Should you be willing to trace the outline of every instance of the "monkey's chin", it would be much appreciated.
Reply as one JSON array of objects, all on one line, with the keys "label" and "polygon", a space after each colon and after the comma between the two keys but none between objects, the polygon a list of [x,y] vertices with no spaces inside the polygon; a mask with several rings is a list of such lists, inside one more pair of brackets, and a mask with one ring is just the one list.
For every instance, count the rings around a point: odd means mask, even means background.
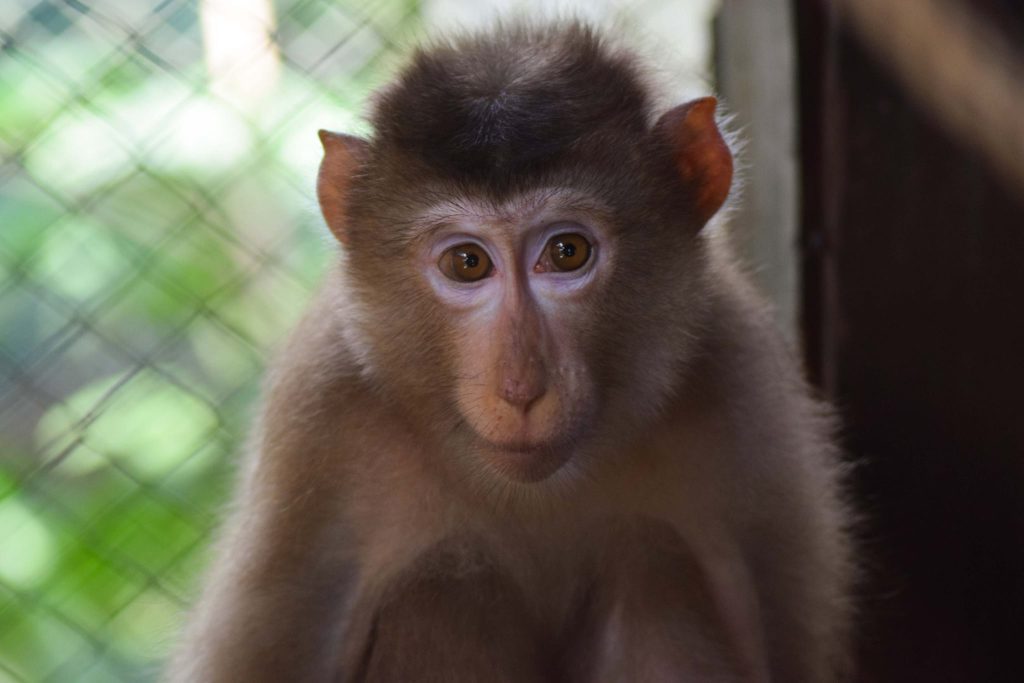
[{"label": "monkey's chin", "polygon": [[571,457],[571,448],[567,443],[555,442],[532,443],[524,442],[494,442],[480,439],[480,453],[488,466],[507,478],[523,483],[534,483],[542,481],[557,472]]}]

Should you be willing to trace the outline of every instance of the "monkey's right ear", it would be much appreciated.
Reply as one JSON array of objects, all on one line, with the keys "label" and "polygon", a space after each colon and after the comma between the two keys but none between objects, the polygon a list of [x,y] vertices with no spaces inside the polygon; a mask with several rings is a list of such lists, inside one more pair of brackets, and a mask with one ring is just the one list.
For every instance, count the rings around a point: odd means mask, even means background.
[{"label": "monkey's right ear", "polygon": [[669,144],[675,168],[688,192],[694,215],[701,227],[719,210],[728,196],[732,182],[733,170],[732,154],[715,121],[716,99],[712,97],[704,97],[678,106],[666,112],[656,124],[656,128]]},{"label": "monkey's right ear", "polygon": [[365,160],[367,155],[368,143],[363,139],[353,136],[320,130],[318,134],[324,150],[324,156],[320,165],[317,181],[317,195],[322,213],[328,226],[337,239],[343,244],[347,244],[346,221],[346,206],[351,179]]}]

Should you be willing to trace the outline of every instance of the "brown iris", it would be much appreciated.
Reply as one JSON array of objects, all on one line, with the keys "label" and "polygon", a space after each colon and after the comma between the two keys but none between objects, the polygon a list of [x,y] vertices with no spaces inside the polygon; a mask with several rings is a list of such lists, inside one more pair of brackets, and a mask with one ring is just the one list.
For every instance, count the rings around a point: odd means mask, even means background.
[{"label": "brown iris", "polygon": [[579,269],[589,260],[592,248],[590,244],[582,235],[574,233],[565,233],[553,237],[548,243],[548,255],[554,269],[560,271],[571,271]]},{"label": "brown iris", "polygon": [[442,255],[439,266],[443,273],[453,280],[465,282],[474,282],[482,279],[490,274],[493,266],[490,258],[484,249],[475,244],[467,243],[449,249]]}]

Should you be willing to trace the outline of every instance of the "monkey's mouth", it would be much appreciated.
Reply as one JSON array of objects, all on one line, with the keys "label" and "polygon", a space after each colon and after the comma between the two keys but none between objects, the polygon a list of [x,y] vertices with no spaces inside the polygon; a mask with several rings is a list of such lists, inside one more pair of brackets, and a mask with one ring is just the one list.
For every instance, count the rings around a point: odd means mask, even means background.
[{"label": "monkey's mouth", "polygon": [[517,453],[528,454],[546,450],[551,450],[555,448],[557,444],[545,441],[540,441],[532,442],[524,440],[502,441],[494,441],[480,438],[490,448],[494,450],[508,452],[513,454]]},{"label": "monkey's mouth", "polygon": [[555,439],[543,441],[512,440],[506,441],[495,441],[479,437],[481,456],[490,466],[504,476],[525,483],[539,482],[553,474],[569,460],[572,450],[567,441]]},{"label": "monkey's mouth", "polygon": [[586,433],[587,422],[580,417],[580,413],[554,415],[542,413],[523,416],[471,412],[460,416],[464,432],[469,438],[469,454],[488,469],[506,478],[525,483],[538,482],[554,474],[573,457]]}]

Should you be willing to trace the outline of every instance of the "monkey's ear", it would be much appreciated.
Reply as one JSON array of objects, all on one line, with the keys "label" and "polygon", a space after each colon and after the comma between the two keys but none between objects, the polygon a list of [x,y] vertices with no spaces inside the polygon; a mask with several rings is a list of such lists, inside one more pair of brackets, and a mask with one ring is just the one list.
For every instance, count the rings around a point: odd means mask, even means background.
[{"label": "monkey's ear", "polygon": [[732,155],[715,122],[715,112],[717,101],[714,97],[705,97],[682,104],[666,112],[656,124],[656,129],[667,139],[675,167],[681,179],[690,192],[694,213],[701,226],[719,210],[727,197],[732,182],[733,168]]},{"label": "monkey's ear", "polygon": [[363,139],[353,136],[320,130],[318,134],[324,150],[324,156],[320,165],[317,181],[317,194],[322,213],[328,226],[337,239],[343,244],[347,244],[346,221],[346,205],[351,178],[356,173],[366,157],[368,143]]}]

